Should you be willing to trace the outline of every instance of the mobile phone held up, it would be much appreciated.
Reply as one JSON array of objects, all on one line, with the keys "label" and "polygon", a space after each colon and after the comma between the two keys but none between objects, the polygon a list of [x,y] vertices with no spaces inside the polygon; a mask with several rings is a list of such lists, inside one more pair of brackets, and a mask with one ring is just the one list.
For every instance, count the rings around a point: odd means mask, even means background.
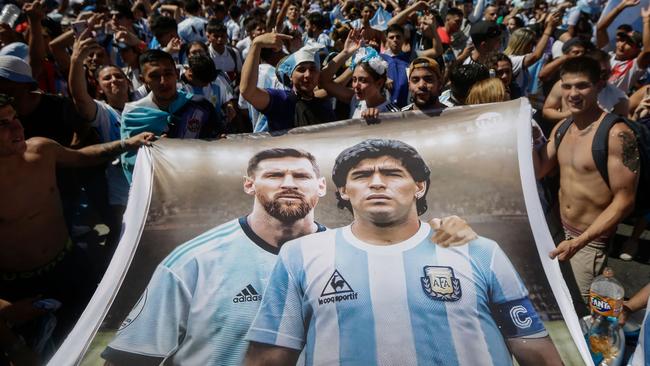
[{"label": "mobile phone held up", "polygon": [[88,26],[88,22],[85,20],[80,20],[82,21],[78,21],[71,23],[71,26],[74,33],[75,38],[79,38],[83,32]]}]

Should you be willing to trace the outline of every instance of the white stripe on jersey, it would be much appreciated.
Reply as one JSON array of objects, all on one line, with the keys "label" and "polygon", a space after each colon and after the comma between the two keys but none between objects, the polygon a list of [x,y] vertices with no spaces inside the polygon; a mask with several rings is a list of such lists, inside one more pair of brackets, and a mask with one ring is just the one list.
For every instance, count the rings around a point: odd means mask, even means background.
[{"label": "white stripe on jersey", "polygon": [[[485,355],[490,354],[484,335],[479,335],[474,332],[480,330],[481,326],[478,314],[468,313],[472,310],[477,311],[477,295],[475,286],[464,286],[462,290],[462,296],[458,301],[445,303],[451,336],[455,345],[464,345],[456,353],[460,365],[487,365],[491,363],[491,359],[485,359]],[[441,247],[436,247],[436,255],[438,264],[454,264],[454,275],[459,278],[474,272],[469,259],[469,245],[446,249]],[[474,284],[475,280],[472,278],[466,278],[468,284]]]},{"label": "white stripe on jersey", "polygon": [[[388,255],[368,255],[368,267],[371,301],[374,314],[390,314],[390,316],[375,316],[375,338],[377,353],[378,364],[387,365],[398,363],[406,365],[417,365],[417,358],[412,331],[410,312],[405,284],[406,280],[402,253],[388,253]],[[391,288],[390,301],[386,301],[386,288]],[[385,334],[400,334],[400,337],[386,337]],[[399,348],[399,353],[395,352]],[[395,359],[397,355],[399,359]]]},{"label": "white stripe on jersey", "polygon": [[[337,310],[336,306],[327,306],[314,313],[318,318],[311,320],[316,322],[315,330],[318,335],[326,335],[322,337],[318,336],[315,340],[313,360],[328,360],[337,361],[340,350],[339,325]],[[326,246],[319,247],[318,250],[312,246],[316,250],[302,250],[303,260],[303,264],[310,263],[317,263],[327,268],[314,271],[308,271],[305,273],[306,277],[306,283],[312,284],[313,289],[307,289],[306,293],[312,292],[316,293],[316,299],[324,289],[318,287],[329,279],[322,276],[314,277],[314,275],[320,273],[329,276],[335,266],[335,251],[331,250],[326,250]],[[325,242],[334,243],[336,235],[336,230],[329,230],[324,233],[321,233],[324,237]],[[318,257],[318,261],[314,260]]]}]

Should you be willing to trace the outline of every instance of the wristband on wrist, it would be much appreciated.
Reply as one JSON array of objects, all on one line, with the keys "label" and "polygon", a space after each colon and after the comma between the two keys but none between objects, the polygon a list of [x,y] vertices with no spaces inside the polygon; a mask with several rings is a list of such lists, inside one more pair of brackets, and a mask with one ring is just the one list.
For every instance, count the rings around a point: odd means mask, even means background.
[{"label": "wristband on wrist", "polygon": [[146,50],[147,48],[146,42],[142,41],[138,44],[137,48],[142,52]]}]

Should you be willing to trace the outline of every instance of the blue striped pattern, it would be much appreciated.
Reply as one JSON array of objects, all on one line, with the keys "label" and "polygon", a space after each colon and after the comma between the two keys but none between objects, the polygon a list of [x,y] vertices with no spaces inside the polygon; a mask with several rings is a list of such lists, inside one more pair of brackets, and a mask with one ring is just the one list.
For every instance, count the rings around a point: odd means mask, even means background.
[{"label": "blue striped pattern", "polygon": [[[407,241],[388,246],[369,245],[355,238],[348,227],[310,235],[284,245],[280,252],[279,261],[271,277],[258,315],[248,336],[249,340],[301,350],[305,341],[305,364],[378,365],[400,364],[441,365],[512,365],[512,359],[491,309],[492,305],[511,302],[515,305],[528,302],[527,291],[513,267],[495,242],[480,238],[461,248],[440,248],[430,241],[431,233],[428,225],[423,224],[418,232]],[[422,283],[427,266],[452,269],[454,281],[459,281],[462,292],[458,299],[446,301],[429,294]],[[539,319],[532,308],[529,316]],[[340,282],[338,288],[332,285],[333,279]],[[352,298],[345,298],[351,291],[355,294]]]},{"label": "blue striped pattern", "polygon": [[225,237],[240,229],[238,221],[234,220],[226,224],[217,227],[185,243],[178,247],[167,257],[163,263],[163,265],[169,267],[173,266],[175,262],[184,255],[196,248],[211,242],[213,240]]}]

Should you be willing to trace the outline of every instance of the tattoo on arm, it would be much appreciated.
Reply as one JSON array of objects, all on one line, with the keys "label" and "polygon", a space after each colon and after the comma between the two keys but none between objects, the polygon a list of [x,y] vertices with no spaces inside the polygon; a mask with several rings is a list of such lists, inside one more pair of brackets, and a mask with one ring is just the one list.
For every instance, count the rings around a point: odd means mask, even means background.
[{"label": "tattoo on arm", "polygon": [[103,159],[109,159],[124,152],[119,141],[110,142],[94,145],[89,146],[81,150],[87,155],[92,158]]},{"label": "tattoo on arm", "polygon": [[621,132],[617,135],[621,141],[622,145],[622,157],[623,165],[629,169],[632,173],[636,174],[639,172],[640,164],[639,152],[635,136],[629,132]]}]

